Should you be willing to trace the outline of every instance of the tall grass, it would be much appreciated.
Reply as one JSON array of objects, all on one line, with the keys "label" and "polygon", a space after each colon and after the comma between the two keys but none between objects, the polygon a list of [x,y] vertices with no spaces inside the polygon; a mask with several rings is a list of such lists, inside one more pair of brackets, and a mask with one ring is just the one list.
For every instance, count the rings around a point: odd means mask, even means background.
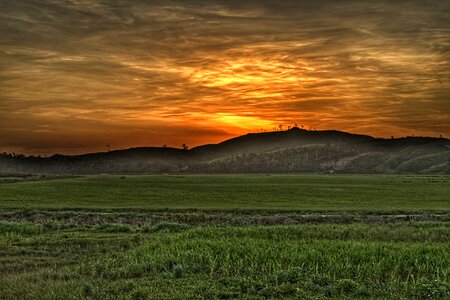
[{"label": "tall grass", "polygon": [[445,299],[450,296],[450,263],[449,224],[445,222],[427,223],[375,224],[327,224],[260,227],[190,227],[172,223],[142,228],[119,225],[69,227],[6,223],[0,223],[0,290],[4,299],[38,298],[71,299],[87,298],[110,299],[151,298],[160,299],[314,299],[372,298],[391,299]]},{"label": "tall grass", "polygon": [[[256,227],[242,228],[201,228],[170,236],[160,235],[150,241],[139,249],[123,257],[101,260],[101,268],[96,269],[94,273],[105,278],[122,279],[161,274],[174,274],[174,277],[189,276],[206,276],[214,280],[233,277],[264,285],[289,285],[299,288],[318,288],[323,294],[332,289],[334,295],[340,293],[354,293],[357,288],[360,292],[369,290],[381,294],[397,293],[404,296],[413,295],[420,284],[434,282],[447,293],[450,268],[450,245],[441,240],[440,236],[436,235],[427,242],[425,236],[420,242],[415,235],[408,241],[408,236],[398,239],[405,231],[389,232],[386,238],[380,239],[380,235],[386,228],[381,229],[378,237],[372,238],[368,235],[362,235],[363,229],[369,229],[369,225],[338,225],[339,229],[323,234],[331,226],[317,225],[315,226],[283,226],[267,228]],[[346,284],[351,286],[346,289],[342,286]]]}]

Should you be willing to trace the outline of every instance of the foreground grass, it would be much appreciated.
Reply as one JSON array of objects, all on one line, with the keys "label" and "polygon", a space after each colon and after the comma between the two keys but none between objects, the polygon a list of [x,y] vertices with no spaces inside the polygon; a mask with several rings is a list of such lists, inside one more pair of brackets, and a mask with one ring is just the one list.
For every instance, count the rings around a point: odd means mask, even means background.
[{"label": "foreground grass", "polygon": [[0,183],[0,208],[9,208],[74,209],[79,208],[98,209],[111,208],[164,209],[242,209],[338,211],[417,211],[421,210],[436,211],[450,211],[450,176],[431,176],[317,175],[231,175],[142,176],[105,176],[107,175],[47,180],[23,180]]},{"label": "foreground grass", "polygon": [[7,178],[0,182],[0,221],[0,253],[0,299],[335,299],[446,299],[450,297],[450,183],[450,176],[388,176],[258,175],[173,176],[93,176],[66,178]]},{"label": "foreground grass", "polygon": [[81,298],[112,299],[275,299],[283,298],[304,299],[382,298],[387,299],[444,299],[450,296],[450,244],[450,222],[407,222],[392,224],[317,224],[313,225],[226,227],[189,227],[185,225],[169,223],[141,227],[113,224],[90,226],[70,226],[57,223],[34,224],[1,222],[0,227],[0,297],[7,299],[35,298],[56,299],[77,299]]}]

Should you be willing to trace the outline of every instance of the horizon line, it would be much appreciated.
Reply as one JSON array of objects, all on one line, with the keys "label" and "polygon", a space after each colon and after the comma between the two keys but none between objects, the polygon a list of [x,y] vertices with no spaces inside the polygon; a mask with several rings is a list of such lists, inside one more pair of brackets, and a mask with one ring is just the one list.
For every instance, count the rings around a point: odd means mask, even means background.
[{"label": "horizon line", "polygon": [[10,155],[21,156],[30,158],[34,157],[39,158],[49,158],[55,156],[60,156],[71,157],[95,154],[109,153],[112,152],[125,151],[135,149],[144,149],[148,148],[161,149],[169,149],[189,151],[203,146],[212,145],[217,145],[231,140],[250,135],[258,135],[278,133],[288,132],[294,130],[298,130],[308,132],[338,132],[358,136],[366,136],[378,140],[398,140],[408,138],[416,138],[435,139],[450,140],[441,134],[439,137],[433,136],[410,135],[398,137],[391,136],[390,138],[384,137],[377,137],[367,134],[354,133],[340,130],[329,129],[323,130],[318,130],[315,128],[308,129],[297,126],[293,126],[286,129],[277,130],[269,131],[261,129],[261,132],[250,132],[246,134],[238,135],[228,139],[223,140],[217,143],[209,143],[197,145],[191,148],[187,144],[185,149],[182,143],[179,147],[171,146],[164,144],[160,146],[138,146],[125,148],[121,147],[120,149],[114,149],[108,144],[103,146],[110,148],[106,151],[86,152],[75,154],[69,154],[57,153],[41,155],[39,154],[28,154],[12,152],[1,151],[0,155]]}]

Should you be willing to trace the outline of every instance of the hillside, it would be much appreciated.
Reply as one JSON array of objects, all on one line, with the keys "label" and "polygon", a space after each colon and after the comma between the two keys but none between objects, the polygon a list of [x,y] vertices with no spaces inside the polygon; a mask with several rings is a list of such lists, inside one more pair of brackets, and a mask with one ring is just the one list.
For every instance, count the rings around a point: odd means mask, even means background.
[{"label": "hillside", "polygon": [[272,172],[276,173],[297,172],[341,173],[427,174],[450,174],[450,141],[444,138],[412,137],[393,139],[379,139],[364,135],[359,135],[336,131],[310,131],[294,128],[286,131],[250,134],[230,139],[220,143],[200,146],[189,150],[170,148],[147,147],[71,156],[57,155],[49,157],[27,157],[22,155],[4,154],[0,156],[0,173],[77,174],[120,173],[260,173]]}]

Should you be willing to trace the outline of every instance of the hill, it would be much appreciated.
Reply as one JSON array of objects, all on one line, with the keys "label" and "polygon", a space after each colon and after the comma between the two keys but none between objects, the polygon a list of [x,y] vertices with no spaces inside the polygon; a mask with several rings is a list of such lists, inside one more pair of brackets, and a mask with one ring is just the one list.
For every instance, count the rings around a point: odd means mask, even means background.
[{"label": "hill", "polygon": [[338,173],[426,174],[450,174],[450,140],[443,138],[419,137],[410,137],[394,139],[383,139],[337,131],[308,131],[296,127],[286,131],[249,134],[224,141],[220,143],[201,146],[188,150],[166,147],[146,147],[71,156],[55,155],[46,158],[3,153],[0,157],[0,173],[67,174],[132,173],[261,173],[271,172],[278,173],[302,172]]}]

